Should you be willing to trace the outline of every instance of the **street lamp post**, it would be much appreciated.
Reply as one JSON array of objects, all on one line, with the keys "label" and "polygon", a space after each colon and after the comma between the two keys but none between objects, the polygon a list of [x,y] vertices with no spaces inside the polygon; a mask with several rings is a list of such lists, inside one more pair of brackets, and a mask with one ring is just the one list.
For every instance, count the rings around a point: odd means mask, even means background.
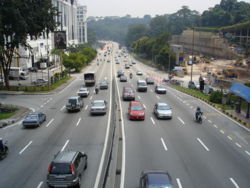
[{"label": "street lamp post", "polygon": [[191,83],[192,81],[193,74],[193,70],[194,56],[194,28],[192,28],[193,30],[192,45],[192,58],[191,71]]}]

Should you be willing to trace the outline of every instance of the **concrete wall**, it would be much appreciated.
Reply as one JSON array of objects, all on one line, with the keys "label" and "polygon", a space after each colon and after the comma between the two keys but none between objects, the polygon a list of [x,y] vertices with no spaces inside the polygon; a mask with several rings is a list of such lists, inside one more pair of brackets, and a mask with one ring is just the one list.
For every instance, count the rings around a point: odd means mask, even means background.
[{"label": "concrete wall", "polygon": [[[213,57],[228,59],[234,59],[239,57],[239,55],[234,52],[230,49],[230,46],[226,39],[220,37],[219,34],[211,33],[213,32],[208,32],[194,31],[194,53],[197,54],[201,54]],[[176,44],[183,45],[184,51],[184,52],[188,52],[190,53],[192,52],[193,40],[193,30],[189,29],[190,30],[185,30],[181,35],[177,35],[173,36],[172,41],[171,43]]]}]

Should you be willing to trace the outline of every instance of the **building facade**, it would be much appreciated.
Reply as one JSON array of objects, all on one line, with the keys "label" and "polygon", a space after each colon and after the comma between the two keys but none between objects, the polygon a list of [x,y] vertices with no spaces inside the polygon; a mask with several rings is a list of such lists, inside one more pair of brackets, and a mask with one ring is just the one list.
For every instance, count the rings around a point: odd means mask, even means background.
[{"label": "building facade", "polygon": [[[14,58],[13,61],[12,66],[18,66],[27,68],[32,67],[39,67],[38,63],[42,61],[47,62],[47,59],[51,64],[55,64],[56,62],[55,56],[52,57],[51,50],[55,48],[54,39],[54,33],[50,33],[48,37],[45,35],[37,39],[32,39],[28,36],[28,43],[31,47],[31,51],[20,46],[19,50],[20,58]],[[68,46],[72,44],[78,44],[77,23],[77,0],[52,0],[53,5],[59,9],[60,15],[54,18],[61,24],[57,29],[57,31],[66,31],[66,45]]]},{"label": "building facade", "polygon": [[77,9],[77,27],[78,39],[79,43],[86,43],[88,42],[87,35],[87,7],[85,6],[78,6]]}]

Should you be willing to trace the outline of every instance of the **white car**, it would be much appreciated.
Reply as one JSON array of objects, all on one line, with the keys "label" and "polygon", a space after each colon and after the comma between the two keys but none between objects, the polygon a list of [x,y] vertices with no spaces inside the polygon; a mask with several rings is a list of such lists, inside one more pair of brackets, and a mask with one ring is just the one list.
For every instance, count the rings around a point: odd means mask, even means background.
[{"label": "white car", "polygon": [[88,97],[89,93],[89,90],[86,88],[80,88],[77,93],[79,95],[77,96],[84,97]]},{"label": "white car", "polygon": [[154,107],[154,113],[158,119],[172,119],[172,109],[165,103],[156,103]]},{"label": "white car", "polygon": [[142,75],[144,74],[140,71],[137,71],[136,74],[138,75]]},{"label": "white car", "polygon": [[106,114],[107,110],[107,102],[104,100],[93,100],[95,101],[91,102],[90,113],[91,115],[100,114]]},{"label": "white car", "polygon": [[167,91],[165,87],[166,86],[158,85],[155,87],[155,92],[159,94],[166,94],[167,92]]}]

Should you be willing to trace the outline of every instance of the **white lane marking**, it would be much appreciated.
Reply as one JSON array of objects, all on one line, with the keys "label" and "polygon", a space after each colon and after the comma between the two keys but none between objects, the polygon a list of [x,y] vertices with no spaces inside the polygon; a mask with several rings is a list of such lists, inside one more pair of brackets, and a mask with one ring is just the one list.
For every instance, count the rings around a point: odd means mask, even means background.
[{"label": "white lane marking", "polygon": [[178,119],[184,126],[185,122],[179,117],[178,118]]},{"label": "white lane marking", "polygon": [[224,134],[226,133],[222,130],[219,131],[223,134]]},{"label": "white lane marking", "polygon": [[204,116],[202,117],[205,119],[208,117]]},{"label": "white lane marking", "polygon": [[156,97],[159,99],[161,98],[157,95]]},{"label": "white lane marking", "polygon": [[142,97],[138,96],[139,99],[142,99],[140,98]]},{"label": "white lane marking", "polygon": [[238,143],[236,142],[235,144],[240,148],[242,148],[242,146]]},{"label": "white lane marking", "polygon": [[250,152],[246,151],[245,151],[247,155],[249,155],[250,157]]},{"label": "white lane marking", "polygon": [[147,108],[145,104],[143,104],[143,107],[146,109]]},{"label": "white lane marking", "polygon": [[227,136],[228,139],[232,141],[233,139],[229,136]]},{"label": "white lane marking", "polygon": [[208,151],[210,151],[208,147],[202,142],[200,138],[197,138],[198,142]]},{"label": "white lane marking", "polygon": [[20,155],[31,145],[33,141],[30,141],[19,153]]},{"label": "white lane marking", "polygon": [[207,121],[210,123],[212,123],[212,121],[210,120]]},{"label": "white lane marking", "polygon": [[191,104],[187,103],[185,104],[188,106]]},{"label": "white lane marking", "polygon": [[186,104],[186,101],[183,101],[184,104]]},{"label": "white lane marking", "polygon": [[46,126],[46,127],[50,127],[49,126],[54,120],[54,118],[52,118]]},{"label": "white lane marking", "polygon": [[[105,139],[104,143],[103,148],[101,159],[100,161],[98,170],[95,181],[94,188],[98,188],[99,186],[101,175],[101,174],[103,170],[105,156],[107,151],[108,139],[110,135],[109,136],[110,131],[111,113],[111,109],[113,101],[112,100],[112,94],[113,96],[112,89],[112,82],[113,82],[112,78],[113,74],[113,70],[112,67],[113,63],[111,63],[111,71],[110,78],[111,82],[110,96],[109,100],[110,100],[108,119],[106,132]],[[125,166],[122,166],[122,171],[125,170]],[[118,94],[119,94],[119,90],[117,85]],[[122,182],[122,178],[124,178],[125,177],[121,177],[121,184]],[[124,141],[125,140],[124,136],[122,140]],[[115,78],[116,82],[117,84],[117,80]],[[119,101],[120,99],[120,94],[119,96]],[[124,180],[123,182],[123,187],[124,185]],[[122,174],[120,175],[123,175],[123,171]],[[122,154],[125,155],[125,153]]]},{"label": "white lane marking", "polygon": [[161,140],[163,146],[166,152],[168,150],[164,141],[162,137]]},{"label": "white lane marking", "polygon": [[35,112],[35,109],[33,108],[28,108],[33,112]]},{"label": "white lane marking", "polygon": [[64,151],[64,150],[68,144],[69,142],[69,140],[67,140],[61,150],[61,152]]},{"label": "white lane marking", "polygon": [[89,105],[86,105],[85,110],[87,110],[88,106]]},{"label": "white lane marking", "polygon": [[152,91],[154,90],[150,89],[151,92],[154,92]]},{"label": "white lane marking", "polygon": [[152,117],[150,118],[153,124],[155,125],[155,122],[153,118]]},{"label": "white lane marking", "polygon": [[43,181],[42,181],[38,184],[37,188],[39,188],[43,185]]},{"label": "white lane marking", "polygon": [[191,109],[193,109],[193,106],[190,106]]},{"label": "white lane marking", "polygon": [[218,126],[214,124],[212,125],[216,128],[218,128]]},{"label": "white lane marking", "polygon": [[66,106],[65,105],[59,110],[62,111],[64,110]]},{"label": "white lane marking", "polygon": [[236,182],[233,178],[229,178],[232,183],[235,187],[236,188],[240,188]]},{"label": "white lane marking", "polygon": [[42,105],[39,107],[43,108],[45,106]]},{"label": "white lane marking", "polygon": [[76,125],[77,126],[78,126],[81,120],[81,119],[80,117]]},{"label": "white lane marking", "polygon": [[92,97],[91,95],[90,100],[92,100],[93,96]]},{"label": "white lane marking", "polygon": [[74,79],[70,84],[58,93],[58,94],[62,94],[60,93],[64,92],[64,90],[65,90],[71,86],[77,79]]},{"label": "white lane marking", "polygon": [[177,183],[179,188],[182,188],[182,186],[181,182],[179,178],[176,178]]}]

